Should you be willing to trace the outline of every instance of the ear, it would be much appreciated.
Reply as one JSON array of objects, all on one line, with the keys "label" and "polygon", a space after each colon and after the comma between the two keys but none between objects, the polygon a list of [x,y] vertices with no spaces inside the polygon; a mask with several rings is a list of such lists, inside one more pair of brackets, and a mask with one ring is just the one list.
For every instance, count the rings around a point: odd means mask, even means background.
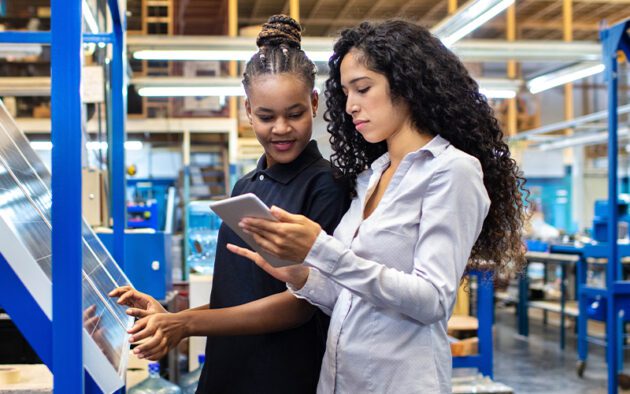
[{"label": "ear", "polygon": [[248,98],[245,99],[245,104],[246,114],[248,118],[250,125],[252,122],[252,116],[251,109],[251,105]]},{"label": "ear", "polygon": [[314,117],[315,116],[318,108],[319,100],[319,95],[317,91],[318,90],[313,90],[311,96],[311,102],[313,113]]}]

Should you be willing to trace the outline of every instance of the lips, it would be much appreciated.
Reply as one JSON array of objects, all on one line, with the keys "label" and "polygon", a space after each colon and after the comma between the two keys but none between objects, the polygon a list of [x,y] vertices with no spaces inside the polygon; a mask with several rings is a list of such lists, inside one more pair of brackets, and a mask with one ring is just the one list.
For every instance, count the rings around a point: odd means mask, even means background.
[{"label": "lips", "polygon": [[369,121],[363,120],[354,120],[353,122],[357,130],[361,131],[368,122]]},{"label": "lips", "polygon": [[295,144],[295,140],[289,140],[285,141],[272,141],[271,143],[274,147],[277,150],[282,152],[290,150],[294,145]]}]

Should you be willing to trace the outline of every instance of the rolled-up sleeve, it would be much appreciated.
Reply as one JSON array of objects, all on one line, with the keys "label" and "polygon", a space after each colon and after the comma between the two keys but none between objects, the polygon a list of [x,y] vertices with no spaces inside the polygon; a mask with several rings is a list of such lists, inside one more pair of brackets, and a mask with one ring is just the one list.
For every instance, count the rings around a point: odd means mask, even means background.
[{"label": "rolled-up sleeve", "polygon": [[[422,199],[417,242],[415,246],[412,272],[404,272],[375,261],[358,256],[338,240],[322,232],[304,262],[312,268],[311,273],[316,272],[325,277],[315,276],[311,284],[307,283],[300,293],[316,290],[326,278],[377,306],[395,310],[426,325],[447,318],[453,305],[459,283],[464,271],[472,248],[480,232],[490,204],[483,182],[483,175],[478,162],[471,158],[465,157],[456,159],[434,174]],[[327,296],[322,292],[320,301],[325,301]],[[374,247],[385,247],[375,242]]]}]

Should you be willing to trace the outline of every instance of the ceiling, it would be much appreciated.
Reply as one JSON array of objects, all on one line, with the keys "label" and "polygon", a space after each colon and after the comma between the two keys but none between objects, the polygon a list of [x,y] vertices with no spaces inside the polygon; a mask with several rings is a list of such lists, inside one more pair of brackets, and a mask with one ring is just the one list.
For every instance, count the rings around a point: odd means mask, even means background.
[{"label": "ceiling", "polygon": [[[304,34],[310,36],[322,36],[335,35],[338,30],[344,27],[354,25],[366,19],[376,20],[393,17],[403,17],[429,27],[434,25],[447,16],[447,0],[350,0],[346,1],[330,0],[300,0],[301,22],[305,29]],[[562,19],[562,0],[516,0],[517,39],[552,40],[562,39],[563,24]],[[611,24],[626,18],[630,17],[630,0],[573,0],[573,24],[574,40],[597,40],[600,21],[606,20]],[[271,15],[279,13],[289,13],[289,0],[238,0],[239,27],[263,23]],[[505,12],[492,20],[473,34],[474,38],[504,38],[506,29]],[[210,0],[189,0],[193,1],[212,1]]]}]

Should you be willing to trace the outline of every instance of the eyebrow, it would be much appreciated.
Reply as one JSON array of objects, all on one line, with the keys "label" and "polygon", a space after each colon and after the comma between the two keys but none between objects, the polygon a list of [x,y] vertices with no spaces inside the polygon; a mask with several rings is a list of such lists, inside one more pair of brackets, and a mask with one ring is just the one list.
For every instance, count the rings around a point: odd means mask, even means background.
[{"label": "eyebrow", "polygon": [[[366,79],[372,79],[367,76],[363,76],[355,78],[350,81],[349,80],[349,85],[351,85],[361,80]],[[346,86],[345,85],[341,84],[342,88]]]},{"label": "eyebrow", "polygon": [[[304,106],[304,105],[300,103],[297,103],[285,109],[288,111],[298,108],[303,108]],[[274,110],[267,108],[264,107],[260,107],[255,110],[258,112],[274,112]]]}]

